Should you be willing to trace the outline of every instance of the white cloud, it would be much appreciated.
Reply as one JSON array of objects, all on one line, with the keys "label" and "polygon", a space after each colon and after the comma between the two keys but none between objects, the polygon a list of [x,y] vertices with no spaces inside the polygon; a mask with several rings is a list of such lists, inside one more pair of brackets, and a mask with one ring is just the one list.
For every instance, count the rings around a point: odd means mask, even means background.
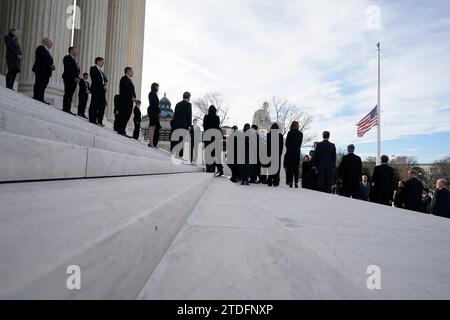
[{"label": "white cloud", "polygon": [[[148,0],[144,77],[144,90],[148,90],[152,82],[159,82],[174,104],[185,90],[191,91],[195,98],[209,92],[221,92],[231,108],[231,124],[241,125],[250,121],[259,102],[275,94],[285,97],[304,107],[316,117],[313,130],[317,134],[325,129],[330,130],[338,143],[356,141],[355,124],[376,105],[377,75],[376,43],[381,40],[383,47],[383,134],[386,139],[394,139],[417,134],[450,131],[450,93],[448,89],[450,81],[449,39],[450,33],[449,3],[440,1],[431,1],[423,5],[401,1],[395,3],[382,1],[374,3],[366,0],[326,1],[312,1],[225,0],[207,1]],[[367,30],[367,7],[374,4],[381,8],[382,30]],[[373,140],[375,136],[372,132],[365,141]]]}]

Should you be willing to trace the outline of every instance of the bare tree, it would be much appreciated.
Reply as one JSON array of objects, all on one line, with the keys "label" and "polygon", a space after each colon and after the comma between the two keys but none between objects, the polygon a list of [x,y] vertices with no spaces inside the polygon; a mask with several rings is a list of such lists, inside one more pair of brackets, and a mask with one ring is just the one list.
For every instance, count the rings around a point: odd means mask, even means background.
[{"label": "bare tree", "polygon": [[445,179],[450,182],[450,157],[446,157],[440,161],[436,161],[431,168],[430,172],[431,176],[431,183],[434,184],[439,179]]},{"label": "bare tree", "polygon": [[307,134],[310,129],[314,119],[312,115],[309,114],[296,104],[289,102],[289,100],[274,96],[270,104],[270,113],[272,117],[272,121],[276,122],[282,126],[281,130],[284,136],[288,133],[290,126],[293,121],[298,121],[300,125],[300,129],[304,134],[304,138],[303,142],[306,146],[311,143],[315,140],[315,137]]},{"label": "bare tree", "polygon": [[217,114],[219,117],[221,122],[220,124],[221,128],[225,122],[229,120],[228,113],[229,115],[229,107],[225,106],[223,96],[219,93],[208,93],[204,97],[194,100],[193,104],[195,112],[195,117],[197,117],[201,123],[206,115],[208,114],[210,106],[213,105],[217,108],[218,112]]},{"label": "bare tree", "polygon": [[407,179],[408,175],[408,171],[412,169],[416,169],[417,171],[417,160],[415,157],[405,156],[395,156],[397,157],[393,158],[390,162],[392,166],[397,172],[399,176],[400,179]]}]

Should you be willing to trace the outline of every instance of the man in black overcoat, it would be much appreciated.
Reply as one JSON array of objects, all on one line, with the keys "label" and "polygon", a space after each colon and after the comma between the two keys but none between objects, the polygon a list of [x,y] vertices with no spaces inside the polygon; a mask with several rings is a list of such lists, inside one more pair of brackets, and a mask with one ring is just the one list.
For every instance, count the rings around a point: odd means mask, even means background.
[{"label": "man in black overcoat", "polygon": [[41,45],[37,47],[35,55],[35,61],[32,70],[35,74],[35,81],[33,93],[33,99],[40,101],[44,103],[48,104],[50,103],[44,101],[45,91],[48,85],[53,72],[56,70],[53,58],[49,51],[53,48],[53,44],[52,40],[48,38],[44,38]]},{"label": "man in black overcoat", "polygon": [[342,185],[341,192],[342,196],[348,197],[352,197],[354,199],[361,199],[360,190],[360,185],[362,174],[362,161],[360,157],[354,154],[355,150],[355,145],[349,145],[347,149],[349,153],[343,157],[339,167],[339,177],[342,181]]},{"label": "man in black overcoat", "polygon": [[336,161],[337,157],[335,145],[329,141],[330,137],[330,133],[326,130],[323,134],[323,141],[317,144],[313,160],[314,166],[318,173],[318,179],[319,191],[331,194],[332,189],[334,172],[336,168]]},{"label": "man in black overcoat", "polygon": [[4,39],[6,48],[6,61],[8,69],[8,72],[6,76],[6,88],[13,90],[16,77],[21,71],[21,61],[23,57],[19,41],[20,32],[14,28],[9,31],[8,35],[6,35]]}]

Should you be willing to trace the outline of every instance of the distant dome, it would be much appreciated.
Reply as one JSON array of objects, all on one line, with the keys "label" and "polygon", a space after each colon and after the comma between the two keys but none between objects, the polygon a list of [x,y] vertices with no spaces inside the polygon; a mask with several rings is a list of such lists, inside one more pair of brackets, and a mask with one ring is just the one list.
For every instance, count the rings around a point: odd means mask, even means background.
[{"label": "distant dome", "polygon": [[171,104],[170,100],[166,97],[166,93],[165,93],[163,98],[160,101],[161,117],[164,118],[173,118],[174,114],[174,112],[171,108]]},{"label": "distant dome", "polygon": [[170,110],[171,108],[171,104],[170,100],[166,97],[166,93],[164,93],[164,97],[160,100],[160,106],[161,110]]}]

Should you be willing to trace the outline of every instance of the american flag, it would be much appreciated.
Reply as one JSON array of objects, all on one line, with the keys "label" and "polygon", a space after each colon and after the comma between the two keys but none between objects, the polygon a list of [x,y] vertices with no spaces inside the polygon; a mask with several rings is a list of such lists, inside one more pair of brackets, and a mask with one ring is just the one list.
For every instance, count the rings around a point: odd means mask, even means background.
[{"label": "american flag", "polygon": [[362,138],[365,134],[378,125],[378,106],[377,106],[365,117],[357,124],[357,133],[359,138]]}]

